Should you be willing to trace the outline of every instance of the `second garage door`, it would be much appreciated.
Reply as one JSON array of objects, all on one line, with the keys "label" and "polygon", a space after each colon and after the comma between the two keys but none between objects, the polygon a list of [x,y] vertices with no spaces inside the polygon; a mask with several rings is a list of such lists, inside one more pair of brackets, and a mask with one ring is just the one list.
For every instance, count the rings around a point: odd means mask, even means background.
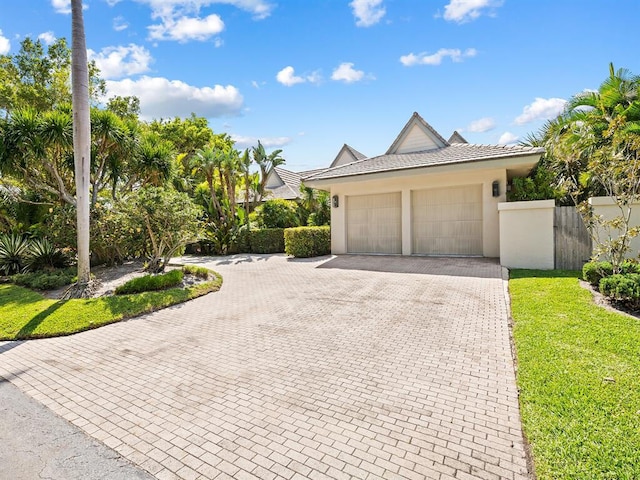
[{"label": "second garage door", "polygon": [[447,255],[483,255],[482,228],[482,185],[467,185],[462,186],[412,191],[412,252],[418,254]]},{"label": "second garage door", "polygon": [[346,200],[347,226],[347,253],[369,253],[400,254],[402,250],[401,239],[401,192],[383,194],[348,196]]}]

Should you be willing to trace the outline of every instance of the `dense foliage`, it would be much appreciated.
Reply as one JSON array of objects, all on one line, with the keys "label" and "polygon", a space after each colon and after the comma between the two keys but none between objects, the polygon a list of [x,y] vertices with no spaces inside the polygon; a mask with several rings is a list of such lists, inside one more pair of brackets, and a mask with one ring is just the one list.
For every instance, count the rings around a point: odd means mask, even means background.
[{"label": "dense foliage", "polygon": [[285,247],[285,253],[294,257],[303,258],[325,255],[331,254],[331,238],[330,229],[327,225],[322,227],[307,227],[289,228],[284,231]]}]

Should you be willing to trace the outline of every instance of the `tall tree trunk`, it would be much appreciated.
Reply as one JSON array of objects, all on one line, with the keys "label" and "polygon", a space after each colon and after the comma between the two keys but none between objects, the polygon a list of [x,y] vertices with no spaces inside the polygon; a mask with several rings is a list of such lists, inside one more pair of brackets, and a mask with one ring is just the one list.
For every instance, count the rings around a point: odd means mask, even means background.
[{"label": "tall tree trunk", "polygon": [[78,285],[88,284],[90,280],[90,248],[89,244],[90,222],[90,202],[89,189],[91,134],[89,100],[89,81],[87,55],[82,6],[82,0],[71,0],[72,18],[72,98],[73,120],[73,136],[76,192],[77,224],[78,267]]}]

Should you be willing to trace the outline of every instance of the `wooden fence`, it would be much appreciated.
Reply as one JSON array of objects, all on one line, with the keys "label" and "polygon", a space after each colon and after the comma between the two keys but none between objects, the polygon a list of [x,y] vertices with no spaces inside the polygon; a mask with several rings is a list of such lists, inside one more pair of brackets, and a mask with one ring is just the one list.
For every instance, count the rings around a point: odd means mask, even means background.
[{"label": "wooden fence", "polygon": [[569,206],[565,207],[555,207],[554,216],[554,234],[555,254],[554,263],[556,269],[581,270],[583,265],[590,259],[592,251],[592,242],[588,231],[575,207]]}]

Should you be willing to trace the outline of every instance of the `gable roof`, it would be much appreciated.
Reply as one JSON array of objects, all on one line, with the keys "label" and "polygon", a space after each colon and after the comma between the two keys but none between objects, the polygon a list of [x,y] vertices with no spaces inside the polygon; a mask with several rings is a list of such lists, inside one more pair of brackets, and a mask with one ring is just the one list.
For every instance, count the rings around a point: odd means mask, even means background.
[{"label": "gable roof", "polygon": [[386,152],[386,154],[396,154],[403,143],[403,142],[411,132],[416,125],[437,147],[444,147],[450,144],[416,112],[414,112],[399,134]]},{"label": "gable roof", "polygon": [[448,140],[449,144],[458,143],[468,143],[466,139],[456,130],[452,134]]},{"label": "gable roof", "polygon": [[266,188],[267,193],[266,199],[277,199],[294,200],[300,198],[300,184],[302,183],[302,179],[325,171],[327,169],[316,169],[299,172],[295,172],[279,167],[274,167],[273,172],[282,180],[283,184],[273,188]]},{"label": "gable roof", "polygon": [[387,154],[328,169],[304,178],[308,180],[323,180],[385,172],[437,166],[444,165],[459,164],[497,159],[537,155],[541,155],[545,150],[539,147],[528,147],[516,145],[509,146],[505,145],[480,145],[464,143],[450,143],[446,147],[418,152]]},{"label": "gable roof", "polygon": [[[342,156],[346,154],[352,158],[352,161],[364,160],[367,156],[363,154],[352,147],[345,143],[340,150],[331,164],[329,168],[335,167]],[[350,161],[346,163],[351,163]]]}]

